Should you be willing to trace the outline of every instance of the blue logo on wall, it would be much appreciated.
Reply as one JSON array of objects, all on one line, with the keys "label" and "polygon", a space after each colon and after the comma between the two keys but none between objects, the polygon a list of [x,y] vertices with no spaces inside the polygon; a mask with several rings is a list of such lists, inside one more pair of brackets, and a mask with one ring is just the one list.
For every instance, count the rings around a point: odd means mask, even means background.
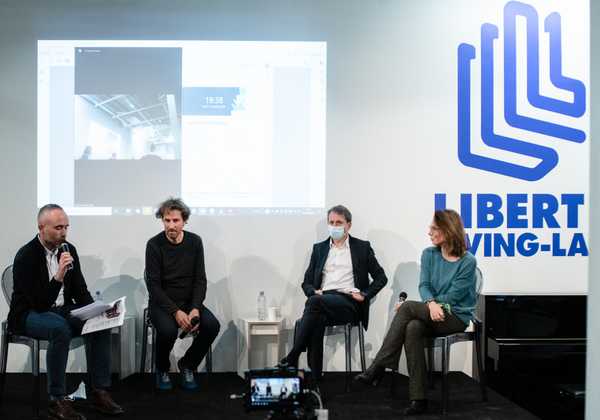
[{"label": "blue logo on wall", "polygon": [[[504,6],[504,117],[508,125],[527,132],[537,133],[558,139],[579,143],[585,142],[586,136],[584,131],[571,127],[522,115],[517,112],[517,95],[516,16],[525,17],[527,38],[526,47],[527,72],[518,75],[527,79],[527,100],[532,107],[575,118],[583,116],[586,109],[586,87],[582,82],[562,75],[561,18],[557,12],[549,14],[544,21],[544,29],[549,35],[550,81],[555,87],[572,93],[573,101],[569,102],[544,96],[540,92],[539,44],[538,17],[536,9],[528,4],[512,1]],[[466,166],[532,182],[541,179],[558,164],[559,156],[553,148],[535,144],[524,139],[514,138],[496,134],[494,130],[494,40],[498,38],[498,27],[485,22],[481,27],[481,137],[486,146],[538,159],[539,163],[534,168],[476,154],[471,151],[471,105],[471,62],[477,53],[473,45],[462,43],[458,48],[458,159]]]}]

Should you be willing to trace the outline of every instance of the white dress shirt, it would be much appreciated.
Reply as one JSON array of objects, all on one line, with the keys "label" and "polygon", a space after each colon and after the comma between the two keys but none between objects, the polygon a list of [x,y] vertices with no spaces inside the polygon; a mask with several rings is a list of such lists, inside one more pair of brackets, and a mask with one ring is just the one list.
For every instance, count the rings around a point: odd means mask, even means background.
[{"label": "white dress shirt", "polygon": [[[59,267],[58,258],[58,248],[52,251],[46,248],[41,240],[38,235],[38,238],[43,247],[44,247],[47,267],[49,279],[50,282],[58,271]],[[64,306],[64,297],[63,286],[61,283],[61,288],[53,306]]]},{"label": "white dress shirt", "polygon": [[350,252],[349,237],[347,236],[343,244],[339,247],[334,244],[333,240],[330,240],[330,248],[326,262],[323,269],[322,291],[335,290],[342,292],[348,293],[359,290],[355,287],[352,261]]}]

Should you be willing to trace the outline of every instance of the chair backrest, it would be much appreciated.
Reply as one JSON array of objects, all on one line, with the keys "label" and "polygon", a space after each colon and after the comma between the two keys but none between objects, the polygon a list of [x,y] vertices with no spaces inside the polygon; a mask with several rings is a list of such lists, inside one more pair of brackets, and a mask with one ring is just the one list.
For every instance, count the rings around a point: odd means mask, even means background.
[{"label": "chair backrest", "polygon": [[145,284],[148,295],[148,306],[151,299],[150,292],[150,287],[148,283],[148,279],[146,270],[144,268],[143,274],[144,286]]},{"label": "chair backrest", "polygon": [[12,265],[8,265],[5,269],[2,274],[1,282],[2,288],[3,293],[6,300],[10,307],[10,305],[14,286]]},{"label": "chair backrest", "polygon": [[480,295],[483,288],[484,279],[483,276],[482,272],[479,267],[476,267],[476,274],[475,272],[476,280],[476,290],[475,299],[474,314],[475,320],[479,320],[479,314],[478,316],[480,300]]},{"label": "chair backrest", "polygon": [[484,281],[482,272],[479,267],[476,267],[476,274],[475,272],[476,280],[476,297],[478,298],[480,294],[483,287],[483,283]]}]

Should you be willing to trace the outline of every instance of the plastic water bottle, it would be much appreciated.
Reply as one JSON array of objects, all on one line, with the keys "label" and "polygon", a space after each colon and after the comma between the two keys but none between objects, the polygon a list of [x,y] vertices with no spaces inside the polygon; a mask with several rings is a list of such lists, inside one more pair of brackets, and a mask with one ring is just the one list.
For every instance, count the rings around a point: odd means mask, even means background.
[{"label": "plastic water bottle", "polygon": [[259,294],[257,301],[258,313],[258,319],[262,321],[266,319],[266,298],[263,290]]},{"label": "plastic water bottle", "polygon": [[95,299],[93,300],[98,301],[102,301],[102,295],[100,291],[98,289],[95,293]]}]

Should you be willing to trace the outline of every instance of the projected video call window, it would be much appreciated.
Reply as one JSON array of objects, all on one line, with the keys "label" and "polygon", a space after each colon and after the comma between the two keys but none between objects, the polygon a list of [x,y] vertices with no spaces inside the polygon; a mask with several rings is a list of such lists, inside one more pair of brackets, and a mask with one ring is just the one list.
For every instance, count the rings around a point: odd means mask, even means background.
[{"label": "projected video call window", "polygon": [[181,196],[197,214],[235,214],[239,213],[280,214],[320,212],[324,206],[326,127],[326,45],[317,42],[149,41],[38,41],[38,205],[53,202],[61,203],[72,214],[100,215],[123,214],[151,214],[158,203],[169,196]]}]

